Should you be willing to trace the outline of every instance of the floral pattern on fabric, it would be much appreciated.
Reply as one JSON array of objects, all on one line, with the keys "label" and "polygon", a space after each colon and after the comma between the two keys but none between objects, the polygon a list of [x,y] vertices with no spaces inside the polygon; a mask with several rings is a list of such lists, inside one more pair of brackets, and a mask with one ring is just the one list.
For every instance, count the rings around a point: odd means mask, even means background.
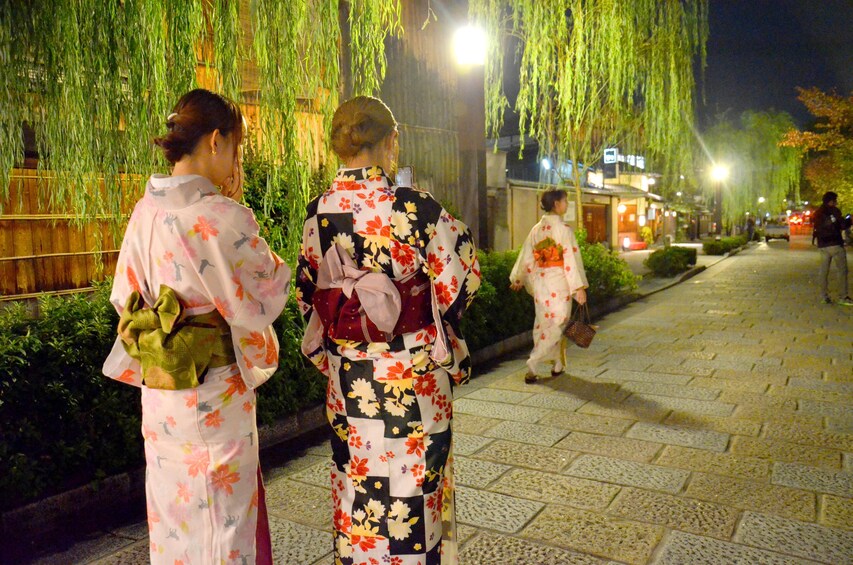
[{"label": "floral pattern on fabric", "polygon": [[531,230],[526,240],[510,275],[510,282],[522,282],[534,299],[535,309],[535,321],[533,331],[534,346],[527,363],[530,372],[536,374],[540,364],[550,362],[565,365],[563,332],[570,316],[572,296],[578,290],[588,286],[578,245],[573,231],[556,214],[545,214]]},{"label": "floral pattern on fabric", "polygon": [[470,359],[458,323],[479,288],[480,274],[471,233],[463,223],[449,215],[428,193],[393,185],[380,168],[341,169],[329,190],[309,204],[297,277],[297,299],[307,320],[312,312],[312,297],[320,262],[331,245],[338,244],[363,268],[399,279],[419,270],[428,275],[452,355],[440,366],[429,356],[437,335],[436,324],[393,338],[389,343],[368,343],[325,339],[322,346],[308,356],[329,379],[326,403],[328,418],[334,432],[332,442],[334,464],[331,474],[336,563],[355,565],[363,563],[427,564],[452,563],[455,559],[455,530],[451,460],[452,386],[466,382],[470,375]]},{"label": "floral pattern on fabric", "polygon": [[284,308],[291,272],[258,235],[258,226],[250,210],[221,195],[209,181],[199,176],[168,177],[155,175],[131,216],[119,256],[111,300],[120,313],[132,291],[139,292],[148,306],[155,304],[161,284],[174,290],[186,315],[198,315],[217,310],[231,327],[236,363],[207,371],[203,385],[187,390],[156,390],[142,386],[139,362],[128,356],[118,340],[104,366],[106,376],[142,388],[142,430],[146,459],[146,484],[151,564],[255,562],[259,555],[256,545],[259,503],[258,452],[254,389],[270,377],[278,364],[278,342],[271,324]]}]

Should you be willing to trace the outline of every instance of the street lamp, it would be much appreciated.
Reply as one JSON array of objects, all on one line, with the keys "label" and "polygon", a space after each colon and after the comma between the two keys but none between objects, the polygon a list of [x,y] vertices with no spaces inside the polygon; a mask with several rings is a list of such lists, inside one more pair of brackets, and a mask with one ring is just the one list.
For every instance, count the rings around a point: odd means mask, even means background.
[{"label": "street lamp", "polygon": [[729,167],[724,164],[715,164],[711,171],[711,178],[716,182],[715,201],[715,221],[716,227],[715,231],[716,235],[721,235],[722,231],[722,185],[729,176]]},{"label": "street lamp", "polygon": [[490,247],[488,224],[488,200],[486,184],[484,67],[488,44],[486,32],[481,28],[471,25],[467,25],[456,30],[453,39],[454,51],[459,72],[457,125],[460,159],[460,198],[463,217],[476,235],[477,243],[482,249]]}]

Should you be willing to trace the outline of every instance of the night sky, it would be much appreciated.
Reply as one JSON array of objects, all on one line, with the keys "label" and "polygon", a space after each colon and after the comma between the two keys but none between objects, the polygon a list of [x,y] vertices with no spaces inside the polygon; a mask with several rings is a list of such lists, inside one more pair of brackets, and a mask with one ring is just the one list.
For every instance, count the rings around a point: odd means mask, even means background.
[{"label": "night sky", "polygon": [[706,124],[717,114],[727,111],[732,118],[746,109],[787,111],[802,126],[809,125],[810,115],[796,98],[796,86],[808,87],[816,86],[824,90],[836,89],[839,94],[849,95],[853,89],[853,0],[710,0],[708,58],[704,81],[705,103],[698,96],[697,105],[700,122]]}]

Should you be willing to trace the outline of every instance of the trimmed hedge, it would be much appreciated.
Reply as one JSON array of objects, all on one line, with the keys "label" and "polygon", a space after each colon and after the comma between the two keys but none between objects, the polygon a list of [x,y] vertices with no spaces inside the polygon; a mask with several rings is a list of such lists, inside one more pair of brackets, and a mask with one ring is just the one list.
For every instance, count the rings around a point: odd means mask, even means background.
[{"label": "trimmed hedge", "polygon": [[747,235],[739,235],[741,236],[727,237],[718,240],[714,240],[703,242],[703,249],[706,255],[722,255],[734,249],[741,247],[747,243]]},{"label": "trimmed hedge", "polygon": [[644,263],[652,272],[655,276],[664,277],[672,277],[689,269],[690,254],[682,251],[690,251],[689,249],[672,247],[656,250],[645,259]]}]

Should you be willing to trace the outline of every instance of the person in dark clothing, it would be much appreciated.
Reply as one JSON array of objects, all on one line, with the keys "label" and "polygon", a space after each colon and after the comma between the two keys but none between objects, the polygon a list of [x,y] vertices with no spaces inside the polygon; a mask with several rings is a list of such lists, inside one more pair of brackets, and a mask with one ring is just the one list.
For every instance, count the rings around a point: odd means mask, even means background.
[{"label": "person in dark clothing", "polygon": [[839,296],[844,297],[838,300],[839,305],[853,306],[853,302],[848,293],[848,273],[846,253],[844,247],[843,233],[846,227],[846,221],[837,206],[837,194],[830,191],[823,194],[823,204],[816,212],[813,217],[814,230],[813,235],[813,242],[817,241],[817,246],[821,255],[821,263],[819,271],[820,284],[824,303],[831,304],[832,300],[829,295],[829,285],[828,280],[830,265],[834,260],[838,271],[839,285]]}]

